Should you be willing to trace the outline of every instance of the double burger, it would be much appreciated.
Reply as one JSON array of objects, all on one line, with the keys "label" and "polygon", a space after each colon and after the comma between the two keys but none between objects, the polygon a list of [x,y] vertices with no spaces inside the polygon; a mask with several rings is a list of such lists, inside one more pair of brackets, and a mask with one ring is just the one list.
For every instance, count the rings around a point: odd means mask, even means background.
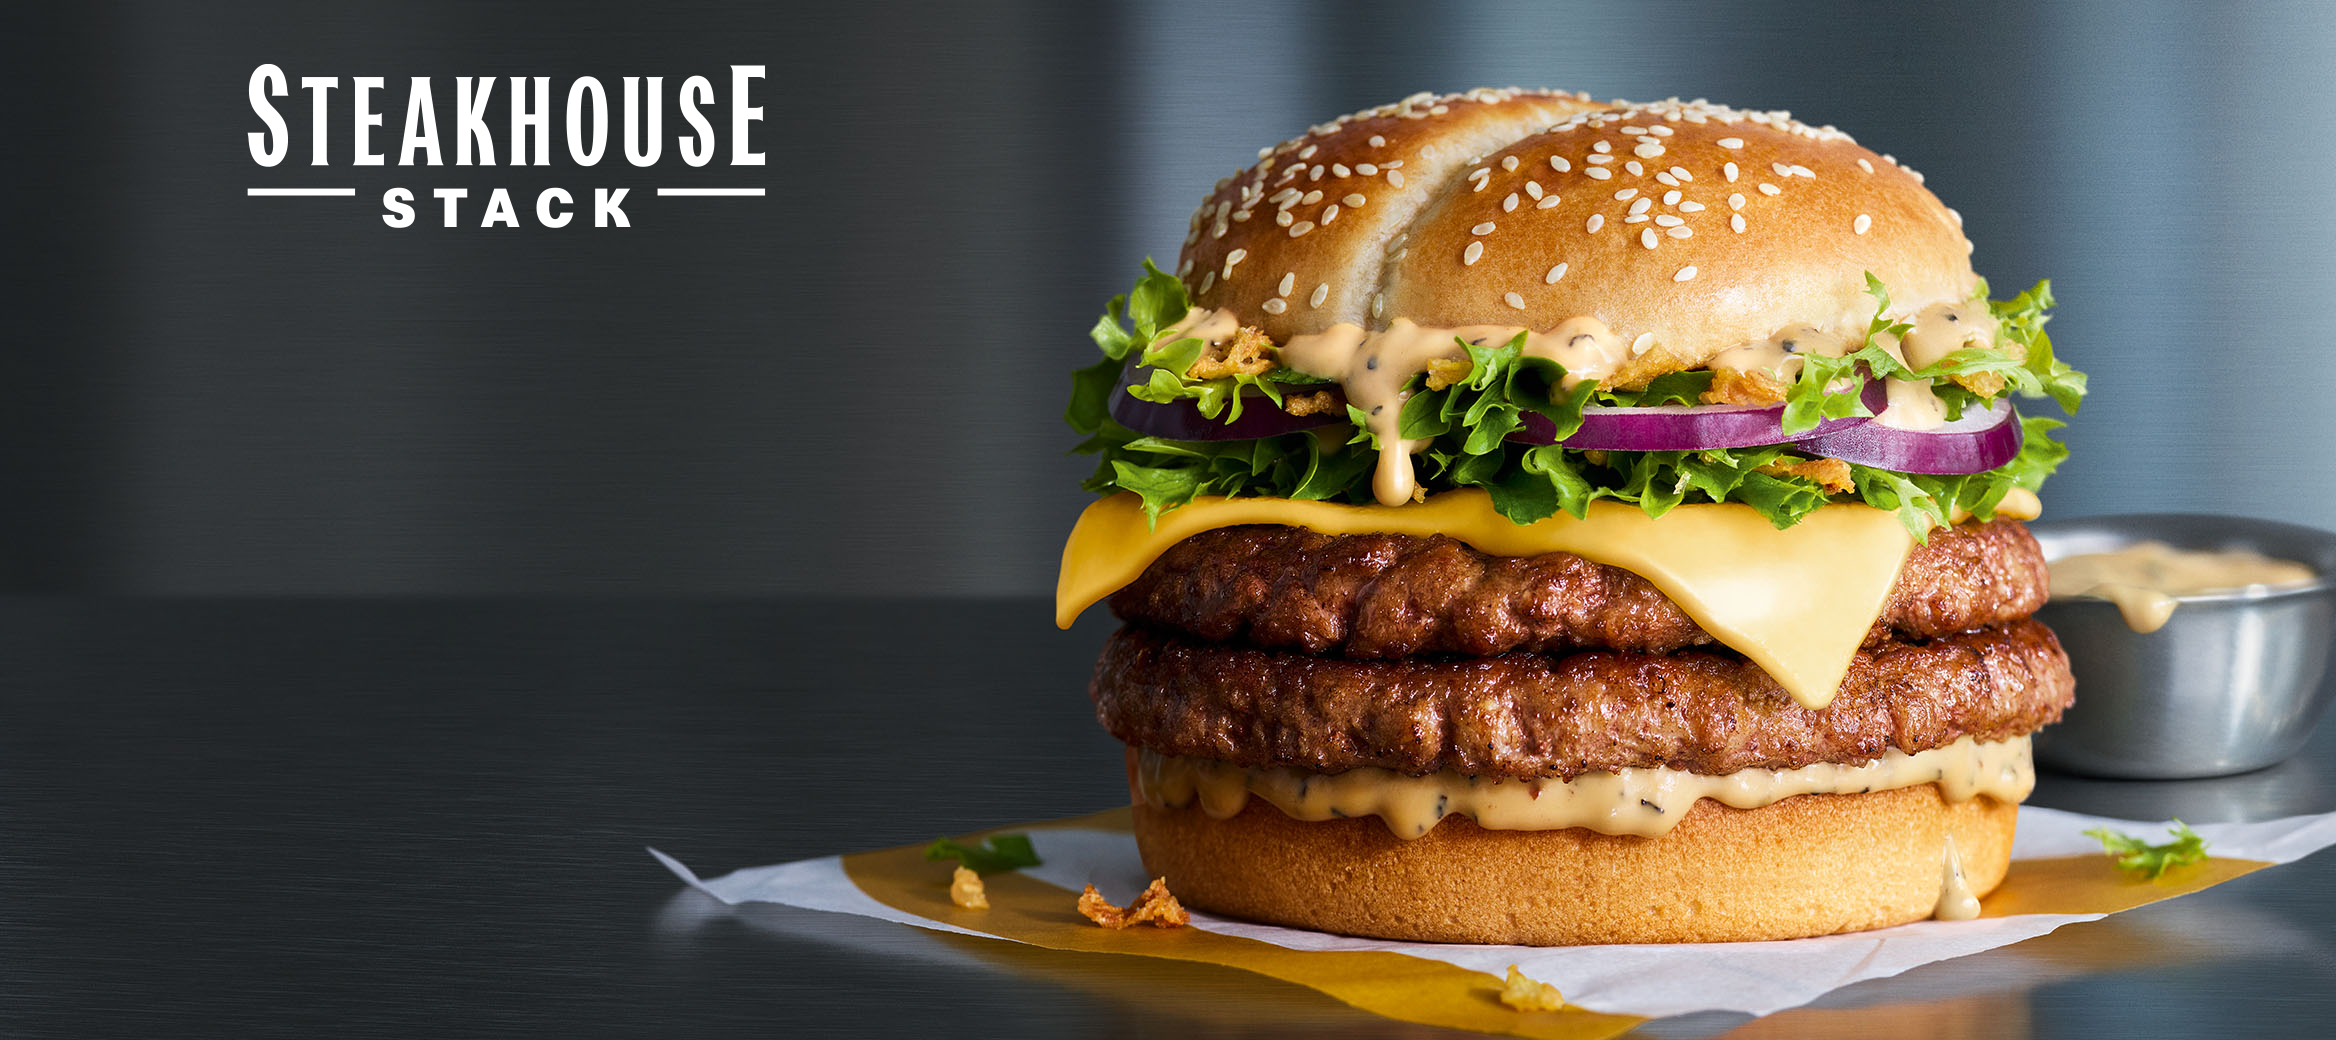
[{"label": "double burger", "polygon": [[1782,939],[1968,915],[2006,873],[2018,804],[2033,786],[2028,736],[2070,705],[2073,684],[2059,643],[2032,615],[2048,595],[2033,493],[2065,454],[2050,419],[2020,416],[2015,397],[2075,407],[2085,387],[2044,335],[2048,286],[1999,300],[1973,272],[1960,220],[1908,169],[1831,128],[1697,101],[1638,104],[1514,88],[1412,98],[1312,128],[1218,185],[1195,213],[1174,270],[1151,268],[1094,328],[1103,357],[1078,373],[1067,417],[1099,461],[1060,572],[1058,622],[1104,600],[1119,618],[1090,687],[1099,720],[1126,747],[1136,836],[1145,865],[1192,907],[1265,922],[1398,940],[1560,944]]}]

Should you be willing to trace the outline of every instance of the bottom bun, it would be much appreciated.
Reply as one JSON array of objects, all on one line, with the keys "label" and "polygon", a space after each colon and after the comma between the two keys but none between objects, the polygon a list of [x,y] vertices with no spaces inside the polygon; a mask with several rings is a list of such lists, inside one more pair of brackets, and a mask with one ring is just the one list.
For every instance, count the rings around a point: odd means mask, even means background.
[{"label": "bottom bun", "polygon": [[1931,918],[1943,888],[1946,839],[1952,835],[1970,893],[1982,896],[2000,884],[2008,865],[2018,806],[1987,797],[1948,802],[1933,783],[1874,793],[1796,796],[1759,809],[1737,810],[1705,798],[1662,837],[1616,836],[1579,828],[1551,831],[1486,831],[1464,816],[1447,817],[1421,839],[1398,839],[1375,817],[1298,822],[1258,797],[1230,819],[1214,819],[1195,808],[1133,807],[1134,829],[1144,865],[1189,906],[1234,917],[1350,935],[1412,941],[1546,945],[1774,940],[1871,929]]}]

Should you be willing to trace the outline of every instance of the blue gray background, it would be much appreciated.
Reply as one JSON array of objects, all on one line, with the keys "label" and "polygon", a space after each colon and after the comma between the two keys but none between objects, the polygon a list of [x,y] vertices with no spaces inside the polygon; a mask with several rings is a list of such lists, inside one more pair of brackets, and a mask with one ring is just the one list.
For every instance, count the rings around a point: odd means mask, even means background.
[{"label": "blue gray background", "polygon": [[[2336,527],[2328,316],[2335,285],[2336,13],[2319,4],[2076,3],[2059,5],[1194,3],[789,6],[739,3],[95,4],[12,13],[0,43],[0,188],[0,330],[0,590],[152,594],[1010,594],[1048,590],[1061,537],[1084,500],[1059,414],[1067,370],[1087,358],[1084,328],[1145,257],[1173,254],[1187,213],[1213,181],[1309,123],[1424,89],[1543,84],[1623,97],[1698,96],[1831,122],[1913,165],[1967,219],[1979,270],[2005,289],[2050,276],[2064,301],[2052,330],[2063,355],[2093,373],[2094,397],[2068,435],[2077,455],[2046,495],[2052,514],[2213,509]],[[245,152],[247,76],[271,60],[293,75],[687,76],[763,62],[767,168],[600,167],[428,168],[332,169],[257,168]],[[376,198],[392,186],[633,188],[630,230],[383,228]],[[357,199],[246,199],[245,187],[353,182]],[[655,200],[655,185],[762,185],[767,199]]]}]

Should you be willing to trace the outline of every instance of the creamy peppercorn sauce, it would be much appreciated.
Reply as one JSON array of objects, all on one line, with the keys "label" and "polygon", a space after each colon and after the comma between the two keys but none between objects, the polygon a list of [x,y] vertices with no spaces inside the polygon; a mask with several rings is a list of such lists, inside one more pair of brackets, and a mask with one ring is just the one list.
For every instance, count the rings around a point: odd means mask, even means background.
[{"label": "creamy peppercorn sauce", "polygon": [[[1547,331],[1493,324],[1445,328],[1424,327],[1400,318],[1378,331],[1343,322],[1317,333],[1295,335],[1279,346],[1279,362],[1297,372],[1337,383],[1350,404],[1364,412],[1368,429],[1383,445],[1374,472],[1373,495],[1380,504],[1392,506],[1411,501],[1418,489],[1412,459],[1427,443],[1397,435],[1407,384],[1436,361],[1466,357],[1460,340],[1481,345],[1505,343],[1523,333],[1523,355],[1552,360],[1564,367],[1563,388],[1607,378],[1630,358],[1642,355],[1652,346],[1651,334],[1627,342],[1596,317],[1578,315]],[[1910,317],[1904,338],[1877,333],[1875,342],[1894,358],[1914,369],[1925,368],[1964,346],[1993,346],[1999,325],[1984,300],[1933,304]],[[1787,384],[1799,375],[1804,353],[1838,358],[1863,344],[1866,332],[1861,326],[1853,336],[1795,323],[1768,337],[1719,352],[1708,364],[1708,368],[1766,373]],[[1886,379],[1889,404],[1875,421],[1911,431],[1936,428],[1945,421],[1944,408],[1925,380]],[[1231,310],[1195,308],[1153,342],[1159,345],[1193,337],[1214,345],[1234,338],[1243,323]]]},{"label": "creamy peppercorn sauce", "polygon": [[[1203,531],[1246,524],[1279,524],[1333,535],[1379,533],[1451,537],[1490,555],[1525,557],[1561,551],[1629,571],[1648,580],[1717,640],[1762,667],[1796,702],[1813,709],[1829,704],[1865,635],[1889,596],[1912,540],[1893,512],[1851,503],[1828,505],[1780,531],[1753,509],[1738,503],[1680,505],[1657,521],[1635,506],[1604,500],[1591,503],[1584,519],[1562,514],[1519,526],[1497,512],[1481,489],[1461,489],[1396,507],[1264,498],[1202,497],[1150,519],[1132,492],[1099,499],[1082,514],[1064,548],[1057,592],[1057,625],[1067,628],[1082,611],[1136,579],[1173,544]],[[2032,520],[2041,509],[2032,493],[2016,490],[1998,506],[1997,515]]]},{"label": "creamy peppercorn sauce", "polygon": [[2117,606],[2130,629],[2146,634],[2162,628],[2177,608],[2180,597],[2228,593],[2264,593],[2314,582],[2320,575],[2307,565],[2246,550],[2207,551],[2178,549],[2163,542],[2143,541],[2110,552],[2073,555],[2049,563],[2051,598],[2091,598],[2107,600]]},{"label": "creamy peppercorn sauce", "polygon": [[[1588,773],[1571,778],[1522,779],[1465,775],[1449,771],[1415,776],[1372,766],[1325,775],[1287,767],[1246,768],[1215,760],[1166,756],[1147,750],[1139,751],[1134,778],[1136,794],[1154,807],[1183,808],[1197,805],[1214,819],[1236,816],[1254,795],[1302,822],[1377,815],[1398,838],[1413,839],[1427,834],[1444,816],[1460,814],[1489,830],[1556,830],[1579,827],[1609,834],[1656,837],[1667,833],[1704,797],[1738,809],[1759,808],[1797,795],[1868,793],[1934,783],[1951,802],[1986,796],[2011,804],[2025,800],[2035,781],[2028,736],[1983,743],[1970,737],[1912,754],[1893,749],[1867,764],[1823,763],[1785,770],[1750,769],[1714,776],[1655,766]],[[1948,888],[1960,880],[1959,864],[1949,860]]]}]

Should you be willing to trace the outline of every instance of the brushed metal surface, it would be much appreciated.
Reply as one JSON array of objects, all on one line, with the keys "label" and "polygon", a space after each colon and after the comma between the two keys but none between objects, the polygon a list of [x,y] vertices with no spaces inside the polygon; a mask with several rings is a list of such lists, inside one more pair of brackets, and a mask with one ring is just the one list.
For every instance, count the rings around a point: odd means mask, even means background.
[{"label": "brushed metal surface", "polygon": [[[1021,1036],[1459,1036],[1370,1018],[1311,992],[1234,972],[1139,959],[1057,954],[776,906],[725,911],[678,885],[640,850],[654,844],[707,872],[925,840],[939,834],[1102,809],[1126,798],[1120,750],[1096,725],[1083,688],[1109,619],[1055,631],[1043,600],[529,603],[525,602],[197,601],[122,603],[0,600],[0,1034],[12,1036]],[[2100,1037],[2319,1036],[2336,1011],[2336,856],[2325,854],[2188,897],[1991,952],[1852,986],[1813,1006],[1757,1022],[1714,1014],[1656,1023],[1644,1035]],[[2336,740],[2328,730],[2283,766],[2222,780],[2141,784],[2043,776],[2033,803],[2195,822],[2336,809]]]}]

